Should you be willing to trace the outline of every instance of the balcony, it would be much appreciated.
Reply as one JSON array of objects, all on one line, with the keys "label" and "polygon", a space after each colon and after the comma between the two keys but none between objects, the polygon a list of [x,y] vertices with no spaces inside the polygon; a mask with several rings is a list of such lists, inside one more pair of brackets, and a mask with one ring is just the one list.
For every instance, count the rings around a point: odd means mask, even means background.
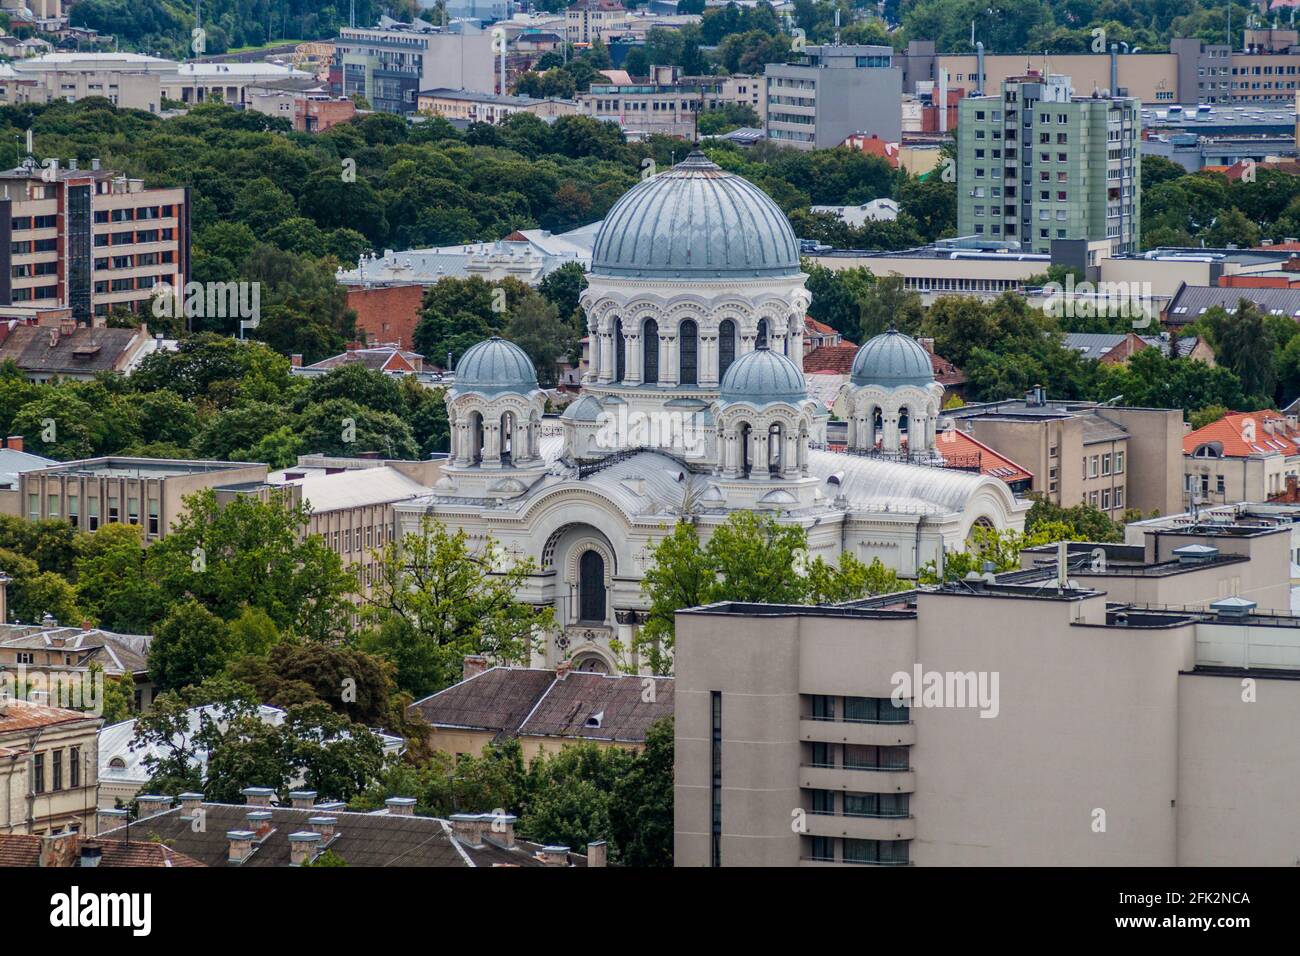
[{"label": "balcony", "polygon": [[915,778],[912,770],[861,770],[838,767],[818,767],[802,765],[799,772],[800,787],[807,789],[818,789],[875,793],[910,793],[915,791]]},{"label": "balcony", "polygon": [[890,817],[872,817],[816,814],[810,813],[806,817],[806,833],[810,836],[881,840],[909,840],[915,838],[915,820],[912,816]]},{"label": "balcony", "polygon": [[800,721],[800,739],[804,741],[884,746],[911,745],[915,743],[915,726],[912,722],[876,723],[804,719]]}]

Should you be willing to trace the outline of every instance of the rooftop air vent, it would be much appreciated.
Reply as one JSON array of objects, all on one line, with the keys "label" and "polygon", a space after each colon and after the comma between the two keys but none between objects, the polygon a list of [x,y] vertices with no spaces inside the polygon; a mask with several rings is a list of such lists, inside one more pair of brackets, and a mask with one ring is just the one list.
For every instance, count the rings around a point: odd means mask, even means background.
[{"label": "rooftop air vent", "polygon": [[1236,596],[1231,596],[1211,603],[1210,608],[1216,612],[1219,620],[1238,621],[1246,619],[1257,606],[1256,602]]},{"label": "rooftop air vent", "polygon": [[1180,564],[1199,564],[1211,561],[1219,556],[1219,549],[1211,546],[1197,544],[1193,544],[1174,549],[1173,553]]}]

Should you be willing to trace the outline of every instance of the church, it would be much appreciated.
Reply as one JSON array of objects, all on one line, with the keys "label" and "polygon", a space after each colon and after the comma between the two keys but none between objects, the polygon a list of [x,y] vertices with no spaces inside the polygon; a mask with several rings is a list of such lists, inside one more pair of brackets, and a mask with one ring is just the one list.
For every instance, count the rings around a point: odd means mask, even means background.
[{"label": "church", "polygon": [[528,355],[505,339],[491,338],[465,351],[446,396],[451,433],[450,457],[431,493],[396,506],[402,533],[415,533],[424,514],[465,530],[480,547],[490,537],[508,558],[532,558],[536,568],[520,599],[555,607],[556,626],[532,664],[548,668],[568,659],[575,669],[608,672],[639,665],[614,653],[611,641],[628,648],[648,606],[640,584],[657,545],[680,519],[694,522],[703,540],[735,510],[761,510],[807,528],[809,556],[833,563],[847,550],[868,564],[875,558],[907,577],[948,550],[962,549],[974,526],[1022,529],[1027,505],[996,479],[943,466],[942,396],[928,354],[917,341],[892,329],[862,345],[832,411],[847,424],[847,448],[827,449],[828,409],[809,397],[802,369],[804,319],[809,301],[796,238],[786,215],[760,188],[716,165],[697,149],[669,170],[641,181],[613,206],[595,239],[589,283],[581,298],[592,346],[581,394],[558,418],[544,416],[545,398]]}]

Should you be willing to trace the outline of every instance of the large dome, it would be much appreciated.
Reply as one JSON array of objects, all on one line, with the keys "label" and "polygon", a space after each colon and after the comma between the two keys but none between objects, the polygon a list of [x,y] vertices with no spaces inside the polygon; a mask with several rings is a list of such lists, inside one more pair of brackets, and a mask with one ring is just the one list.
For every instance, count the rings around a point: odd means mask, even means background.
[{"label": "large dome", "polygon": [[806,383],[802,372],[790,359],[763,346],[742,356],[730,365],[720,384],[720,398],[723,403],[746,402],[760,407],[776,403],[800,403],[807,399]]},{"label": "large dome", "polygon": [[696,149],[670,170],[642,181],[617,201],[604,220],[595,239],[591,271],[594,275],[693,279],[740,278],[796,275],[799,271],[799,246],[787,217],[765,193],[744,178],[724,171]]},{"label": "large dome", "polygon": [[453,390],[458,393],[477,392],[489,395],[509,392],[527,394],[539,388],[533,364],[525,352],[517,346],[497,336],[476,344],[466,351],[456,366]]},{"label": "large dome", "polygon": [[876,336],[863,345],[856,354],[851,370],[851,383],[859,386],[878,385],[888,387],[911,385],[924,387],[934,381],[933,365],[929,353],[913,338],[891,327],[886,332]]}]

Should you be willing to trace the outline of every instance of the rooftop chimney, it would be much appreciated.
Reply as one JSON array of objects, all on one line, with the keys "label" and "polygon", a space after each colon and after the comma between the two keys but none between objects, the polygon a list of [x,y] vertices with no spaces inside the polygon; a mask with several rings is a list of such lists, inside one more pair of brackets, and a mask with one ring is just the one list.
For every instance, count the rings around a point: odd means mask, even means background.
[{"label": "rooftop chimney", "polygon": [[538,852],[538,857],[545,865],[550,866],[567,867],[569,862],[568,859],[569,847],[556,845],[543,846]]},{"label": "rooftop chimney", "polygon": [[200,812],[204,797],[203,793],[195,792],[187,792],[179,795],[180,806],[182,816],[192,818]]},{"label": "rooftop chimney", "polygon": [[566,679],[572,668],[572,661],[563,661],[556,664],[556,679],[562,681]]},{"label": "rooftop chimney", "polygon": [[5,447],[20,452],[24,451],[24,440],[22,435],[14,435],[8,437],[5,441]]},{"label": "rooftop chimney", "polygon": [[289,794],[292,807],[296,809],[313,809],[317,793],[316,791],[305,791],[294,791]]},{"label": "rooftop chimney", "polygon": [[467,845],[476,847],[482,845],[482,833],[485,822],[478,814],[452,814],[449,819],[453,826],[453,833],[459,842]]},{"label": "rooftop chimney", "polygon": [[515,815],[504,813],[486,813],[481,815],[486,825],[483,837],[486,841],[504,849],[512,849],[515,845],[515,825],[518,819]]},{"label": "rooftop chimney", "polygon": [[72,867],[77,862],[80,837],[79,833],[64,833],[42,837],[39,855],[39,866],[43,868],[52,867]]},{"label": "rooftop chimney", "polygon": [[396,796],[385,799],[385,804],[389,815],[413,816],[416,799],[412,797],[400,797]]},{"label": "rooftop chimney", "polygon": [[302,866],[311,861],[320,845],[321,841],[321,835],[314,831],[302,831],[289,834],[288,838],[290,847],[291,861],[290,866]]},{"label": "rooftop chimney", "polygon": [[97,832],[101,833],[124,825],[129,822],[129,813],[127,809],[102,808],[97,811]]},{"label": "rooftop chimney", "polygon": [[97,868],[100,864],[102,857],[102,845],[95,841],[87,840],[81,844],[80,859],[80,866],[83,868]]},{"label": "rooftop chimney", "polygon": [[477,654],[473,654],[464,656],[462,679],[468,680],[486,671],[489,667],[488,660],[485,655]]},{"label": "rooftop chimney", "polygon": [[254,832],[256,840],[261,841],[269,835],[272,829],[272,813],[268,810],[256,810],[245,814],[250,829]]},{"label": "rooftop chimney", "polygon": [[241,792],[244,797],[248,806],[254,806],[267,807],[271,806],[271,801],[274,794],[274,790],[270,788],[256,787],[249,787],[242,790]]},{"label": "rooftop chimney", "polygon": [[164,795],[146,795],[142,794],[137,797],[138,817],[140,819],[158,814],[171,809],[172,803],[172,797]]},{"label": "rooftop chimney", "polygon": [[334,837],[336,830],[337,818],[332,816],[315,816],[308,819],[308,824],[314,832],[318,833],[321,837],[322,844],[328,844]]},{"label": "rooftop chimney", "polygon": [[244,830],[233,830],[226,833],[229,844],[228,862],[240,864],[252,856],[255,835],[252,831]]},{"label": "rooftop chimney", "polygon": [[303,367],[303,355],[300,353],[293,353],[290,357],[292,367]]},{"label": "rooftop chimney", "polygon": [[607,867],[607,842],[602,840],[589,843],[587,849],[587,864],[588,868],[597,867]]}]

